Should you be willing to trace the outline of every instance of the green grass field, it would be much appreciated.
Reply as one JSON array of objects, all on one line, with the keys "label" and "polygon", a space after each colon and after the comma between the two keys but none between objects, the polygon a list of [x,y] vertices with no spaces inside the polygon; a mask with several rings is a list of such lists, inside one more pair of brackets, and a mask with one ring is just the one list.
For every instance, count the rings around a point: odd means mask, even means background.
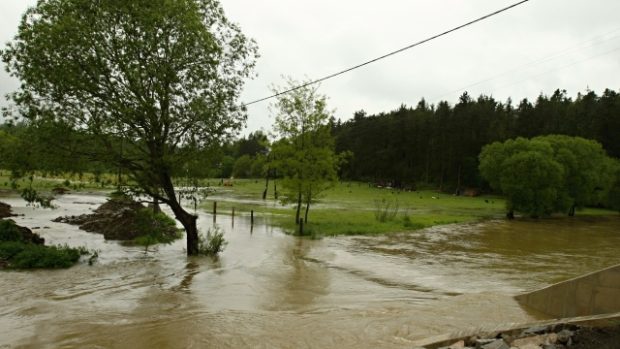
[{"label": "green grass field", "polygon": [[[459,197],[428,190],[405,192],[389,189],[383,189],[371,187],[364,183],[354,182],[344,182],[325,192],[322,198],[310,208],[309,221],[304,228],[305,234],[316,235],[365,235],[409,231],[437,225],[456,223],[473,222],[486,219],[504,216],[504,200],[496,196],[466,197]],[[248,212],[253,209],[256,215],[268,216],[272,224],[282,227],[286,231],[292,233],[297,231],[297,227],[294,223],[295,208],[291,205],[283,205],[273,199],[273,188],[270,183],[268,198],[263,202],[261,198],[264,187],[264,181],[256,180],[235,180],[233,187],[217,187],[215,193],[201,205],[207,211],[212,210],[213,201],[218,201],[218,214],[230,214],[234,206],[236,212]]]},{"label": "green grass field", "polygon": [[[341,182],[324,193],[316,203],[310,207],[309,221],[304,228],[304,234],[318,236],[345,235],[364,235],[381,234],[411,231],[432,226],[459,223],[475,222],[495,218],[502,218],[505,214],[505,200],[498,196],[483,196],[475,197],[455,196],[430,190],[407,192],[383,188],[376,188],[360,182]],[[208,185],[216,190],[200,206],[204,211],[211,212],[213,205],[213,201],[217,201],[218,214],[231,214],[233,207],[238,214],[248,214],[253,210],[256,216],[266,218],[269,223],[280,227],[289,233],[298,233],[298,226],[294,223],[295,209],[292,205],[284,205],[273,197],[273,182],[270,182],[267,199],[263,201],[262,194],[266,183],[261,179],[236,179],[231,187],[219,186],[220,179],[201,180],[202,185]],[[77,191],[111,191],[115,189],[116,176],[112,174],[102,175],[98,183],[92,174],[76,175],[64,175],[60,177],[44,177],[40,174],[34,177],[33,186],[36,190],[44,191],[61,186]],[[599,216],[617,214],[617,212],[599,209],[589,208],[577,212],[577,215]],[[11,190],[8,171],[0,171],[0,189]],[[18,181],[20,189],[29,186],[29,179],[22,179]]]},{"label": "green grass field", "polygon": [[[105,191],[114,190],[116,187],[117,176],[112,174],[104,174],[100,176],[99,181],[96,181],[94,174],[86,173],[81,175],[77,174],[66,173],[57,175],[48,175],[37,172],[33,178],[32,186],[35,190],[42,191],[51,191],[53,188],[60,187],[76,191],[86,190],[87,191]],[[29,187],[30,183],[30,179],[26,177],[21,178],[16,181],[18,188],[13,188],[10,177],[10,172],[6,170],[0,170],[0,190],[20,190]]]},{"label": "green grass field", "polygon": [[[410,231],[438,225],[474,222],[505,217],[505,200],[497,196],[484,196],[474,197],[456,196],[429,190],[406,192],[382,188],[376,188],[360,182],[342,182],[326,192],[310,209],[309,222],[304,228],[304,234],[319,236],[344,235],[367,235],[393,233]],[[263,180],[235,180],[233,187],[216,187],[216,192],[200,206],[209,213],[213,207],[213,201],[217,201],[218,214],[230,214],[234,208],[237,213],[254,211],[256,216],[264,216],[273,224],[282,228],[289,233],[298,233],[298,227],[294,224],[295,208],[291,205],[283,205],[278,201],[274,200],[272,183],[270,183],[267,200],[261,200],[265,184]],[[577,213],[577,215],[600,216],[618,214],[614,211],[588,208]],[[380,215],[388,216],[385,220],[378,220]],[[211,180],[211,184],[218,182]]]}]

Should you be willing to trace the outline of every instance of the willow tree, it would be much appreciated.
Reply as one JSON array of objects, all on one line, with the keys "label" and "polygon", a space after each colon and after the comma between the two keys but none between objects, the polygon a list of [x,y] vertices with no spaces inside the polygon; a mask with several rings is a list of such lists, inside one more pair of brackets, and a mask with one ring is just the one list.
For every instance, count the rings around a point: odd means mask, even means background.
[{"label": "willow tree", "polygon": [[197,217],[186,211],[177,200],[171,176],[200,149],[235,133],[245,122],[245,110],[236,103],[244,79],[250,75],[256,58],[256,45],[242,34],[238,26],[228,21],[217,0],[135,0],[129,1],[107,0],[40,0],[24,14],[17,35],[1,53],[8,72],[21,80],[21,89],[12,94],[16,113],[33,122],[43,119],[62,120],[96,140],[101,145],[88,156],[103,162],[122,167],[143,192],[168,205],[187,231],[187,254],[197,254]]},{"label": "willow tree", "polygon": [[510,218],[513,210],[524,212],[534,217],[538,217],[558,212],[568,212],[572,217],[575,213],[575,209],[590,205],[600,205],[606,200],[613,186],[618,167],[616,160],[608,157],[600,144],[595,141],[561,135],[549,135],[529,139],[520,138],[490,144],[484,147],[480,155],[480,173],[489,183],[492,188],[505,194]]}]

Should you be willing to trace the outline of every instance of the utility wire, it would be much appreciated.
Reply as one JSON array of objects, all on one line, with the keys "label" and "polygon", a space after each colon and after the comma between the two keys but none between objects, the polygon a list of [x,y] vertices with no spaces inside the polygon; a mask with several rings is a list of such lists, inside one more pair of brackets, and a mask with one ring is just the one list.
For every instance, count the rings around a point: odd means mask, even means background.
[{"label": "utility wire", "polygon": [[360,68],[370,64],[389,57],[410,49],[451,33],[489,18],[528,2],[530,0],[523,0],[503,8],[456,27],[410,45],[357,65],[335,73],[326,76],[303,84],[281,92],[276,93],[272,95],[243,104],[244,107],[264,101],[281,95],[286,94],[305,87],[316,84]]},{"label": "utility wire", "polygon": [[613,49],[593,56],[591,56],[586,58],[566,65],[559,67],[554,68],[538,74],[527,77],[529,78],[524,79],[497,87],[495,90],[503,89],[504,88],[522,83],[547,74],[560,70],[566,69],[573,66],[589,61],[593,59],[608,55],[620,50],[620,46]]},{"label": "utility wire", "polygon": [[[553,54],[526,63],[515,67],[511,69],[498,74],[470,84],[468,85],[434,97],[429,100],[434,101],[456,93],[465,91],[470,88],[499,78],[528,67],[548,62],[564,56],[570,53],[602,44],[608,41],[618,39],[620,35],[615,35],[609,38],[601,38],[603,35],[598,35],[590,39],[581,42],[576,45],[570,47],[553,53]],[[604,34],[605,35],[613,34],[620,31],[620,27]],[[590,45],[584,46],[582,45],[591,43]]]}]

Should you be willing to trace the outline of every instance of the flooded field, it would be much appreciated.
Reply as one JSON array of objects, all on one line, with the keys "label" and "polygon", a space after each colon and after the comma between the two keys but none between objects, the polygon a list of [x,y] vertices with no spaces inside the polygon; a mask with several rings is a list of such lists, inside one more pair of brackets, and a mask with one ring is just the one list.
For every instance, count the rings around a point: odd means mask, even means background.
[{"label": "flooded field", "polygon": [[[103,195],[65,195],[57,200],[58,210],[29,209],[19,197],[0,198],[13,206],[18,224],[30,227],[43,236],[48,244],[66,244],[100,250],[99,262],[92,266],[83,263],[66,271],[0,272],[0,348],[398,348],[408,348],[415,340],[438,334],[476,327],[535,320],[538,316],[522,308],[512,299],[514,295],[620,262],[620,217],[584,218],[510,222],[494,221],[478,224],[443,226],[410,233],[373,237],[342,237],[313,240],[291,237],[257,219],[252,230],[247,216],[237,216],[233,225],[229,216],[217,216],[217,223],[224,231],[229,244],[219,259],[185,257],[184,239],[145,254],[143,249],[104,241],[102,236],[81,231],[75,226],[50,222],[54,217],[87,213],[106,200]],[[213,216],[200,212],[199,225],[203,231],[213,224]]]}]

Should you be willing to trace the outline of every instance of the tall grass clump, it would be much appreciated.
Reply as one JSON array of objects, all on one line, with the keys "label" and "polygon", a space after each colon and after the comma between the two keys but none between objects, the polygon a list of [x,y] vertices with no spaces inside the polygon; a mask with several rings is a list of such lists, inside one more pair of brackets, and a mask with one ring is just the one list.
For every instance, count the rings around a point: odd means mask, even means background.
[{"label": "tall grass clump", "polygon": [[200,234],[199,239],[199,252],[201,255],[212,256],[217,256],[221,252],[222,252],[228,243],[225,239],[223,231],[217,226],[213,226],[215,227],[210,228],[205,235]]},{"label": "tall grass clump", "polygon": [[398,214],[399,210],[399,204],[397,200],[394,201],[388,200],[384,199],[380,200],[374,200],[375,211],[374,212],[376,220],[382,223],[394,220]]}]

